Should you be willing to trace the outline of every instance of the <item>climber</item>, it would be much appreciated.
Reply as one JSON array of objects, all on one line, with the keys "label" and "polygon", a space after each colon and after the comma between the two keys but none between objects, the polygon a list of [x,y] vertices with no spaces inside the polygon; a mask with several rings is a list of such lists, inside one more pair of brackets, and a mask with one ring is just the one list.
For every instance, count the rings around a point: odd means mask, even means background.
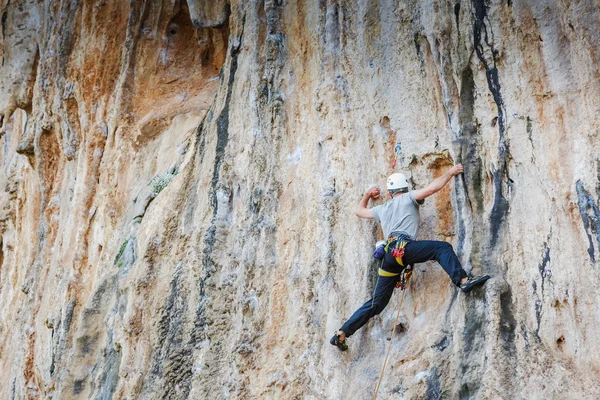
[{"label": "climber", "polygon": [[384,234],[388,238],[373,298],[359,308],[331,339],[330,343],[343,351],[347,350],[346,338],[351,336],[374,316],[379,314],[387,305],[405,267],[405,266],[432,260],[437,261],[451,278],[452,283],[466,293],[472,290],[476,286],[484,284],[490,277],[486,275],[480,277],[468,276],[462,267],[458,258],[450,244],[442,241],[417,240],[419,217],[419,207],[426,198],[436,193],[449,182],[451,178],[463,172],[463,166],[458,164],[433,181],[425,188],[409,191],[407,179],[403,174],[395,173],[388,178],[386,187],[392,200],[368,210],[367,205],[370,198],[379,198],[380,190],[376,187],[370,188],[361,199],[356,214],[359,218],[373,219],[381,224]]}]

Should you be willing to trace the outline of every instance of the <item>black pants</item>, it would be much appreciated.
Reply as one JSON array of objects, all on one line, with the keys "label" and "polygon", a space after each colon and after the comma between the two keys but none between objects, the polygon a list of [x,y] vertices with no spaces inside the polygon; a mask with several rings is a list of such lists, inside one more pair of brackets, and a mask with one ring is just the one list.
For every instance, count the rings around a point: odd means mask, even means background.
[{"label": "black pants", "polygon": [[[404,265],[410,265],[416,263],[420,263],[431,260],[437,261],[449,275],[453,283],[458,286],[462,278],[467,276],[459,261],[457,256],[452,247],[449,243],[441,241],[411,241],[405,247],[405,252],[402,260]],[[373,298],[368,301],[360,307],[340,329],[348,337],[352,335],[360,328],[367,323],[369,319],[378,314],[386,307],[393,293],[396,284],[400,278],[400,275],[396,276],[390,277],[379,276]],[[400,272],[405,268],[398,264],[395,258],[386,252],[381,269],[394,273]]]}]

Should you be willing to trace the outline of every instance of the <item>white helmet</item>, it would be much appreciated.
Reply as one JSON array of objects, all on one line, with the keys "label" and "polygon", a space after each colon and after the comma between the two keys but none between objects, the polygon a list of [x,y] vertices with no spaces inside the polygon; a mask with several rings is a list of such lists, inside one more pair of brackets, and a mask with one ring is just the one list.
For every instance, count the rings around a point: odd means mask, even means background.
[{"label": "white helmet", "polygon": [[388,177],[386,186],[388,191],[401,191],[408,190],[408,183],[407,179],[405,175],[400,173],[394,173]]}]

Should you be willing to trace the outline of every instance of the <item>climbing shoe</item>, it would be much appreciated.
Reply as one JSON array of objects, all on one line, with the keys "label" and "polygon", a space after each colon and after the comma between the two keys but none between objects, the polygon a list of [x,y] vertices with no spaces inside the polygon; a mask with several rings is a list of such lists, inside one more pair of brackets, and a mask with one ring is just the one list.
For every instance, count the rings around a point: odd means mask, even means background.
[{"label": "climbing shoe", "polygon": [[348,345],[345,343],[345,339],[344,341],[340,340],[340,338],[338,334],[336,333],[330,340],[330,344],[334,345],[335,346],[341,351],[345,351],[348,349]]},{"label": "climbing shoe", "polygon": [[473,277],[468,277],[468,280],[464,283],[460,284],[460,289],[465,293],[469,292],[474,288],[477,286],[482,285],[491,277],[489,275],[485,275],[480,277],[471,276]]}]

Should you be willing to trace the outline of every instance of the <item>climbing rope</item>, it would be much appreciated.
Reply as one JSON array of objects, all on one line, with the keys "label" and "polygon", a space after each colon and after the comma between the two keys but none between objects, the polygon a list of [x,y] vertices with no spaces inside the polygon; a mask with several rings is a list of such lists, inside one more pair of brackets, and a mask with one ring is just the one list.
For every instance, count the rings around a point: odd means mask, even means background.
[{"label": "climbing rope", "polygon": [[378,395],[378,393],[382,380],[390,352],[396,329],[401,309],[410,278],[412,275],[412,270],[410,269],[407,270],[405,269],[399,283],[401,284],[396,287],[400,287],[402,291],[402,295],[395,321],[393,330],[392,334],[384,362],[379,379],[373,399],[376,400]]},{"label": "climbing rope", "polygon": [[[396,288],[400,288],[402,292],[401,300],[399,305],[397,314],[395,320],[393,329],[392,334],[384,362],[379,379],[374,396],[374,400],[377,400],[378,393],[382,380],[391,348],[397,325],[406,290],[408,287],[409,281],[412,274],[412,265],[403,270],[401,277],[399,281],[396,286]],[[394,158],[393,162],[390,166],[393,173],[395,169],[397,164],[398,157],[401,151],[401,147],[400,143],[396,143],[394,150]],[[379,282],[379,275],[378,280]],[[383,265],[383,259],[382,262]]]}]

